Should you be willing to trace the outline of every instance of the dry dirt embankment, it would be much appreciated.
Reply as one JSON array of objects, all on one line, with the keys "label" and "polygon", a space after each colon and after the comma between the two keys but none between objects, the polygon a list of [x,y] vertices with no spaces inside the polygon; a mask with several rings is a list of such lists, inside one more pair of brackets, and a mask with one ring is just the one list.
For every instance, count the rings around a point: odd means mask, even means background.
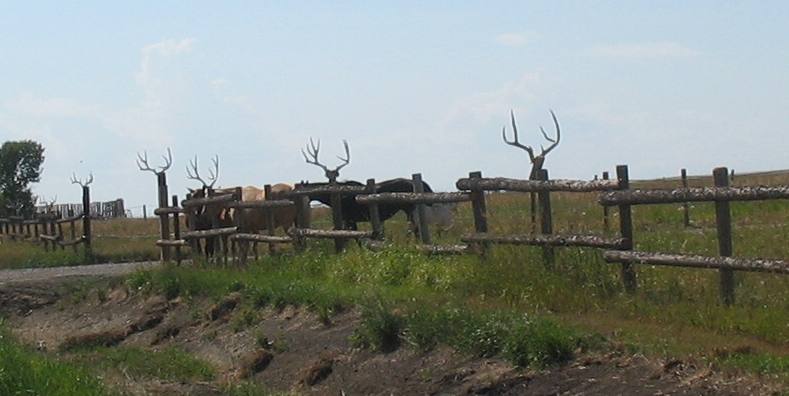
[{"label": "dry dirt embankment", "polygon": [[302,394],[602,394],[652,395],[657,394],[769,394],[772,389],[751,378],[736,378],[717,373],[703,365],[677,360],[662,361],[628,353],[618,348],[602,353],[583,353],[567,365],[544,370],[518,369],[499,359],[473,358],[443,347],[422,354],[403,346],[387,355],[354,348],[349,339],[360,320],[359,312],[352,310],[337,314],[328,324],[313,313],[289,305],[281,309],[264,308],[250,321],[242,320],[248,313],[238,293],[230,293],[221,301],[170,299],[130,290],[122,283],[102,281],[87,284],[89,292],[83,286],[78,297],[64,283],[69,280],[122,275],[152,264],[116,264],[83,268],[4,271],[4,281],[0,285],[0,315],[8,317],[8,326],[19,339],[44,351],[64,353],[78,347],[140,348],[153,351],[176,347],[217,369],[212,381],[175,381],[153,377],[137,377],[108,372],[102,375],[110,385],[137,394],[224,394],[228,385],[248,380],[272,390]]}]

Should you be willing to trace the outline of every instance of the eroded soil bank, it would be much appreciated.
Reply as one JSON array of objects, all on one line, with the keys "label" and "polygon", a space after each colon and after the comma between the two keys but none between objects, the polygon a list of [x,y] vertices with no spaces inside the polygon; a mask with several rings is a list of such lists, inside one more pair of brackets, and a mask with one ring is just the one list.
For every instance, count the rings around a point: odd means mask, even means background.
[{"label": "eroded soil bank", "polygon": [[[327,319],[291,305],[280,309],[267,308],[252,314],[238,293],[228,293],[222,300],[167,298],[131,290],[121,281],[105,279],[82,279],[53,282],[8,283],[0,288],[0,315],[6,317],[5,325],[21,341],[56,359],[74,360],[74,355],[95,349],[105,352],[91,355],[92,365],[110,389],[131,394],[148,395],[190,394],[194,395],[235,394],[334,394],[338,395],[395,394],[505,394],[520,395],[585,394],[626,395],[685,394],[778,394],[781,390],[756,378],[720,373],[699,362],[654,359],[628,353],[622,348],[591,352],[578,351],[574,360],[563,366],[540,370],[516,368],[501,360],[472,358],[442,346],[423,354],[405,345],[390,353],[377,353],[353,347],[350,339],[360,320],[359,311],[347,310]],[[160,351],[177,349],[210,367],[210,374],[190,376],[167,375],[167,367],[138,374],[121,361],[110,365],[99,362],[110,350],[123,348],[147,351],[154,354]],[[245,384],[244,393],[237,390],[237,384]]]}]

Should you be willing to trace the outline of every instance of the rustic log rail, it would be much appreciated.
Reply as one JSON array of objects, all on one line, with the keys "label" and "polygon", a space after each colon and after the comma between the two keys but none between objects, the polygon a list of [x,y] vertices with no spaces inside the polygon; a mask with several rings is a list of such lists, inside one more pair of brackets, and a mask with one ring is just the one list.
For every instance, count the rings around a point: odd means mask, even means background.
[{"label": "rustic log rail", "polygon": [[365,186],[341,185],[323,185],[319,186],[303,187],[285,194],[284,195],[289,198],[321,194],[330,194],[334,193],[341,194],[364,194],[367,190]]},{"label": "rustic log rail", "polygon": [[295,228],[290,230],[289,229],[289,234],[297,238],[341,239],[367,239],[372,238],[374,232],[370,231],[342,230],[305,229]]},{"label": "rustic log rail", "polygon": [[568,180],[528,180],[504,178],[464,178],[457,181],[456,186],[459,190],[494,191],[533,192],[594,192],[615,190],[619,188],[617,181],[609,180],[596,180],[590,181]]},{"label": "rustic log rail", "polygon": [[695,268],[724,269],[741,271],[789,274],[789,261],[779,260],[720,257],[713,257],[697,255],[687,255],[633,251],[604,251],[603,258],[608,262],[612,262],[666,266],[671,266]]},{"label": "rustic log rail", "polygon": [[231,202],[227,205],[224,206],[228,208],[239,209],[253,209],[276,208],[291,207],[295,205],[292,201],[288,200],[256,200],[254,201],[235,201]]},{"label": "rustic log rail", "polygon": [[233,235],[237,232],[238,228],[234,226],[233,227],[213,228],[214,229],[204,230],[190,231],[182,233],[181,237],[185,240],[196,239],[203,239],[212,237]]},{"label": "rustic log rail", "polygon": [[235,194],[224,194],[216,196],[203,198],[195,198],[183,200],[181,203],[182,208],[186,209],[196,207],[205,206],[228,203],[236,200]]},{"label": "rustic log rail", "polygon": [[614,239],[591,235],[536,235],[532,234],[514,235],[495,235],[484,233],[478,234],[467,234],[461,237],[461,241],[468,243],[476,243],[485,242],[497,244],[525,245],[534,246],[575,247],[588,247],[606,249],[620,249],[626,245],[626,240],[622,238],[618,238]]},{"label": "rustic log rail", "polygon": [[471,202],[471,197],[469,193],[459,192],[442,192],[440,193],[381,193],[355,196],[356,201],[361,204],[379,203],[398,203],[421,204],[446,203]]},{"label": "rustic log rail", "polygon": [[681,188],[666,190],[646,190],[638,189],[623,191],[614,191],[602,194],[599,199],[600,204],[606,206],[612,206],[625,204],[632,205],[665,204],[692,202],[755,201],[785,199],[789,199],[789,186],[782,186],[770,187],[760,186],[758,187],[703,187]]}]

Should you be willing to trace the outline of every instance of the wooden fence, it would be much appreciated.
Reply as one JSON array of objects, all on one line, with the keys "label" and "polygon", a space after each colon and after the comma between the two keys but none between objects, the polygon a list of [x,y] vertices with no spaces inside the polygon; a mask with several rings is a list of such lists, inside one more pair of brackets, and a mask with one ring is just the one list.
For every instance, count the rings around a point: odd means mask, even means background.
[{"label": "wooden fence", "polygon": [[[92,235],[91,228],[91,217],[90,190],[89,186],[83,186],[82,191],[83,210],[77,215],[61,218],[61,214],[51,213],[35,214],[30,220],[22,217],[10,217],[0,219],[0,234],[14,240],[26,240],[42,244],[45,250],[50,250],[64,249],[69,246],[77,253],[77,246],[83,243],[86,257],[91,257],[92,253],[91,246]],[[82,221],[82,235],[77,236],[76,222]],[[64,231],[64,224],[70,225],[68,233]]]},{"label": "wooden fence", "polygon": [[[384,225],[378,210],[380,204],[405,203],[414,205],[413,217],[420,243],[418,249],[429,254],[478,254],[485,257],[493,244],[541,246],[545,268],[554,269],[556,247],[580,247],[601,249],[606,262],[621,264],[621,279],[625,290],[632,293],[638,288],[635,265],[640,264],[720,269],[721,300],[726,304],[734,303],[734,271],[767,272],[789,274],[789,262],[781,260],[767,260],[732,258],[730,201],[789,199],[789,186],[773,187],[730,187],[727,168],[719,168],[714,171],[715,187],[640,190],[631,189],[628,166],[617,166],[615,180],[610,180],[606,172],[601,180],[550,180],[545,169],[540,174],[538,180],[528,180],[501,178],[483,178],[481,172],[473,172],[455,183],[459,191],[438,193],[422,191],[421,174],[412,175],[414,192],[378,193],[374,179],[369,179],[365,186],[330,185],[297,188],[281,200],[241,201],[241,189],[237,188],[231,192],[209,193],[209,197],[194,199],[189,197],[178,206],[178,197],[172,196],[172,205],[168,205],[163,173],[159,179],[160,208],[154,212],[161,218],[161,238],[156,244],[162,248],[162,260],[171,259],[170,248],[176,248],[176,260],[181,261],[180,249],[189,246],[194,254],[198,252],[199,241],[214,240],[221,244],[224,262],[229,255],[235,255],[241,263],[246,263],[250,244],[267,243],[273,253],[275,244],[293,244],[298,252],[303,250],[310,238],[333,238],[336,252],[341,252],[351,238],[371,248],[381,248],[384,237]],[[632,206],[647,204],[685,204],[689,202],[715,202],[720,257],[709,257],[634,251]],[[610,226],[609,207],[618,208],[619,231],[617,236],[570,234],[554,234],[551,198],[553,192],[578,193],[598,193],[604,216],[603,221],[606,232]],[[536,193],[540,222],[540,233],[494,235],[489,232],[486,193],[493,191]],[[426,204],[470,202],[474,221],[474,232],[462,235],[460,245],[433,245],[425,214]],[[368,207],[371,231],[345,230],[341,200],[349,196]],[[310,225],[310,205],[308,197],[317,194],[330,194],[333,230],[313,229]],[[274,236],[273,210],[285,207],[296,207],[295,227],[290,229],[287,236]],[[220,224],[217,217],[207,229],[195,229],[200,208],[217,213],[222,210],[235,210],[234,225]],[[245,212],[250,209],[265,211],[268,223],[264,234],[242,233]],[[181,213],[190,218],[190,229],[181,234],[179,217]],[[266,186],[266,196],[270,197],[270,186]],[[169,232],[171,223],[175,232]]]}]

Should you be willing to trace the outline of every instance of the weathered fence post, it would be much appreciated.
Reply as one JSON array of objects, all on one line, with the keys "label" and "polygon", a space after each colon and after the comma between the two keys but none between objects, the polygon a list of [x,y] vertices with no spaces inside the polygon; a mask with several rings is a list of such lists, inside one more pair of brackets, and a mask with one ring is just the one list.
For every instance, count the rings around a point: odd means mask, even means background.
[{"label": "weathered fence post", "polygon": [[[76,238],[76,228],[75,221],[73,220],[71,221],[70,222],[70,238],[73,242]],[[76,254],[77,252],[77,244],[73,244],[72,247],[74,253]],[[72,219],[74,219],[73,216]]]},{"label": "weathered fence post", "polygon": [[[684,217],[683,219],[683,223],[686,228],[690,227],[689,204],[686,202],[682,205]],[[683,189],[688,187],[687,170],[683,167],[681,170],[681,181]]]},{"label": "weathered fence post", "polygon": [[[158,207],[163,209],[168,207],[168,189],[165,172],[156,173],[157,179],[158,203]],[[170,240],[169,221],[169,215],[165,213],[159,215],[160,221],[160,232],[162,240]],[[161,246],[161,261],[165,262],[171,259],[170,251],[171,253],[170,246]]]},{"label": "weathered fence post", "polygon": [[[181,240],[180,223],[180,213],[173,213],[173,239],[177,241]],[[176,262],[179,266],[181,264],[182,256],[180,247],[175,247],[175,256]],[[173,209],[179,207],[178,195],[172,195],[171,201]]]},{"label": "weathered fence post", "polygon": [[[625,240],[621,250],[633,250],[633,238],[632,207],[628,204],[618,206],[620,221],[620,231],[621,237]],[[631,263],[622,263],[621,274],[625,290],[630,293],[634,293],[636,289],[637,285],[636,273]],[[616,170],[620,190],[626,190],[630,188],[629,173],[628,165],[619,165]]]},{"label": "weathered fence post", "polygon": [[[299,229],[309,229],[311,221],[310,210],[310,199],[308,195],[299,195],[294,198],[297,214],[296,219],[296,227]],[[302,252],[306,249],[306,240],[303,236],[297,235],[296,237],[295,246],[297,251]]]},{"label": "weathered fence post", "polygon": [[[235,255],[236,259],[241,266],[246,266],[248,259],[250,244],[256,245],[255,243],[245,239],[234,241],[235,249]],[[246,214],[245,209],[237,208],[234,210],[233,219],[234,223],[240,233],[248,229],[246,226]],[[241,187],[236,187],[236,195],[241,199],[242,195]]]},{"label": "weathered fence post", "polygon": [[[184,206],[185,215],[187,216],[188,232],[192,232],[197,230],[197,225],[198,217],[196,211],[193,207],[185,207],[182,202],[182,206]],[[194,260],[202,255],[200,239],[196,238],[189,238],[190,250],[190,254],[192,257],[194,263],[196,261]],[[187,193],[184,201],[188,201],[192,199],[192,193]],[[207,246],[207,241],[205,242]]]},{"label": "weathered fence post", "polygon": [[[541,233],[544,235],[550,235],[553,233],[552,214],[550,195],[550,191],[545,190],[538,193],[538,198],[540,211],[541,229]],[[542,250],[543,252],[543,262],[546,268],[553,269],[555,261],[555,251],[553,247],[549,246],[544,246]],[[540,169],[538,175],[538,179],[542,181],[548,181],[549,179],[548,171],[545,169]]]},{"label": "weathered fence post", "polygon": [[[603,209],[603,223],[604,231],[607,235],[610,229],[610,208],[604,204]],[[609,180],[610,175],[608,171],[604,171],[603,173],[602,171],[602,179],[606,181]]]},{"label": "weathered fence post", "polygon": [[[63,242],[64,238],[63,223],[61,222],[59,223],[57,223],[58,232],[60,236],[60,242]],[[61,250],[65,250],[65,245],[64,245],[61,243],[59,243]]]},{"label": "weathered fence post", "polygon": [[[419,237],[422,243],[428,245],[432,243],[431,235],[430,235],[428,223],[426,215],[426,207],[424,203],[420,203],[415,206],[414,216],[415,215],[414,221],[417,226],[417,232],[419,233]],[[421,174],[419,173],[412,174],[413,193],[424,193],[424,187]]]},{"label": "weathered fence post", "polygon": [[[342,209],[342,193],[338,192],[331,192],[330,197],[334,230],[344,230],[344,225]],[[342,238],[335,238],[334,241],[336,254],[344,251],[347,241]],[[331,186],[337,186],[337,183],[330,183]]]},{"label": "weathered fence post", "polygon": [[[269,207],[264,207],[264,211],[266,222],[266,229],[268,235],[275,235],[275,225],[274,212],[273,208]],[[271,185],[267,184],[264,187],[265,200],[272,200],[272,189]],[[276,244],[270,241],[268,245],[269,254],[271,255],[276,254]]]},{"label": "weathered fence post", "polygon": [[[49,224],[50,231],[50,235],[55,236],[57,236],[56,229],[56,220],[57,216],[53,218]],[[57,250],[57,241],[52,239],[51,243],[53,252]]]},{"label": "weathered fence post", "polygon": [[147,220],[147,209],[146,205],[144,205],[142,206],[143,218],[145,220]]},{"label": "weathered fence post", "polygon": [[[487,217],[485,193],[484,190],[476,189],[472,189],[470,195],[474,219],[475,231],[478,233],[487,233],[488,231]],[[483,257],[487,257],[489,252],[490,244],[487,242],[480,243],[479,248]],[[469,178],[473,179],[476,178],[482,178],[482,173],[479,171],[469,173]]]},{"label": "weathered fence post", "polygon": [[[378,204],[374,202],[368,203],[370,221],[373,234],[372,235],[372,239],[377,240],[384,240],[384,231],[382,222],[381,222]],[[377,186],[375,181],[376,180],[372,178],[367,180],[366,185],[367,189],[366,194],[373,194],[377,193]]]},{"label": "weathered fence post", "polygon": [[92,261],[92,247],[91,243],[92,237],[90,203],[90,187],[86,185],[82,187],[83,203],[83,235],[86,261]]},{"label": "weathered fence post", "polygon": [[[715,201],[717,234],[719,250],[720,257],[731,257],[733,253],[732,234],[730,203],[727,201]],[[723,303],[728,306],[734,304],[735,300],[735,293],[734,272],[730,269],[720,269],[720,294]],[[729,174],[726,166],[713,169],[714,187],[729,187]]]}]

